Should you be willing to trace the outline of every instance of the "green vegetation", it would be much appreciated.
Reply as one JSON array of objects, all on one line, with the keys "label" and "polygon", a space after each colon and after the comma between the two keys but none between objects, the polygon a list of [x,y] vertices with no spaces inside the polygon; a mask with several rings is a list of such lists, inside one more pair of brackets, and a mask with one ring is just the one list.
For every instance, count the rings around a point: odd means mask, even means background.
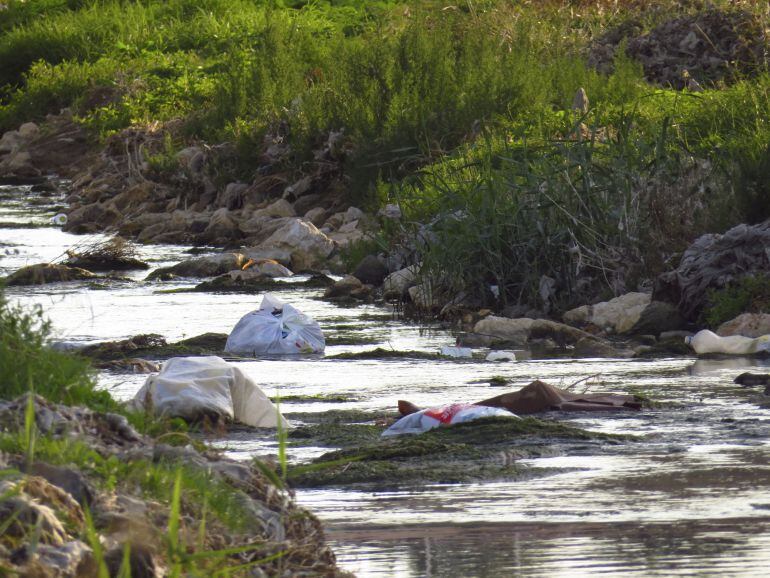
[{"label": "green vegetation", "polygon": [[[460,291],[491,303],[490,284],[499,288],[498,306],[524,302],[557,309],[633,288],[670,266],[670,258],[700,233],[720,230],[739,221],[757,222],[770,216],[770,124],[770,77],[765,63],[730,61],[700,78],[705,90],[652,85],[647,79],[658,77],[620,48],[600,67],[590,57],[598,42],[628,29],[640,35],[677,16],[723,12],[741,15],[724,21],[728,42],[758,42],[729,27],[747,21],[751,30],[767,28],[767,13],[758,2],[717,0],[708,11],[700,2],[613,2],[469,0],[450,5],[436,1],[135,0],[49,0],[33,2],[11,0],[0,16],[0,130],[71,107],[77,121],[102,140],[130,126],[163,132],[161,151],[147,152],[151,171],[160,175],[179,171],[176,152],[192,142],[233,143],[233,155],[216,167],[218,183],[253,180],[261,168],[286,180],[313,172],[318,165],[314,152],[329,142],[334,175],[328,191],[371,209],[387,201],[401,203],[407,225],[385,227],[381,236],[350,248],[342,257],[350,267],[361,255],[399,239],[425,241],[413,248],[436,292],[452,297]],[[265,164],[264,151],[276,142],[286,153]],[[585,89],[590,102],[572,104],[579,87]],[[432,223],[428,234],[415,223]]]},{"label": "green vegetation", "polygon": [[770,310],[770,276],[761,275],[756,277],[746,276],[741,278],[722,289],[709,291],[707,297],[707,303],[703,313],[703,320],[708,328],[716,329],[723,323],[731,320],[743,313],[764,313]]},{"label": "green vegetation", "polygon": [[3,398],[10,399],[23,395],[32,389],[37,393],[54,402],[76,405],[83,405],[102,411],[117,411],[118,405],[107,392],[96,390],[93,371],[88,361],[50,348],[46,344],[50,331],[50,323],[44,319],[42,309],[38,308],[30,312],[23,311],[19,308],[10,305],[0,290],[0,388]]},{"label": "green vegetation", "polygon": [[530,468],[516,463],[520,459],[549,455],[557,448],[567,444],[618,443],[630,437],[590,432],[564,424],[529,417],[525,418],[489,418],[447,427],[441,427],[419,435],[408,435],[385,439],[379,438],[384,426],[334,421],[298,429],[289,437],[297,444],[342,446],[342,449],[327,453],[307,465],[296,466],[288,471],[289,481],[296,486],[309,487],[332,485],[365,484],[377,487],[391,487],[430,482],[455,483],[495,479],[518,479],[523,476],[544,475],[548,470]]}]

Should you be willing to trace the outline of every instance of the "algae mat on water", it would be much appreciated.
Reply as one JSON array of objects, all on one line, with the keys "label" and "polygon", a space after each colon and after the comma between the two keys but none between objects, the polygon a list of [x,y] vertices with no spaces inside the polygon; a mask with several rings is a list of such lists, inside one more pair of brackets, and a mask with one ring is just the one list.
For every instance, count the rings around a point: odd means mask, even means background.
[{"label": "algae mat on water", "polygon": [[496,480],[513,480],[552,473],[553,469],[529,467],[519,463],[520,459],[578,453],[589,447],[595,451],[597,445],[621,443],[632,438],[587,431],[554,421],[531,418],[489,418],[469,423],[436,429],[422,434],[385,439],[379,437],[385,426],[356,423],[325,423],[300,428],[288,435],[294,445],[335,445],[343,448],[322,455],[310,464],[298,466],[290,470],[289,479],[294,487],[310,487],[359,485],[371,487],[417,486],[428,483],[454,483]]}]

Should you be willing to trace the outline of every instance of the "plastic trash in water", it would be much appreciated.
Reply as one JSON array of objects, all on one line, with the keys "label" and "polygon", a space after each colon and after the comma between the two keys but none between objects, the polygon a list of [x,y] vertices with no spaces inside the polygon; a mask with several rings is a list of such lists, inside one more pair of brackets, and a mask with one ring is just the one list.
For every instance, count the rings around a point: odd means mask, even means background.
[{"label": "plastic trash in water", "polygon": [[486,357],[486,361],[516,361],[516,354],[512,351],[507,351],[502,350],[498,351],[491,351]]},{"label": "plastic trash in water", "polygon": [[766,335],[755,338],[737,335],[731,336],[720,336],[708,330],[702,330],[691,336],[685,337],[685,343],[689,345],[698,354],[703,354],[716,353],[738,355],[749,355],[761,352],[770,352],[770,335]]},{"label": "plastic trash in water", "polygon": [[54,216],[50,219],[51,224],[58,226],[63,226],[67,224],[68,220],[67,215],[63,213],[59,213]]},{"label": "plastic trash in water", "polygon": [[386,437],[407,434],[418,434],[445,425],[452,425],[471,421],[487,417],[498,417],[519,418],[515,414],[507,410],[500,408],[468,404],[453,404],[445,406],[426,409],[404,416],[382,433],[381,437]]},{"label": "plastic trash in water", "polygon": [[151,408],[156,414],[178,417],[195,422],[205,415],[216,415],[254,427],[288,427],[288,423],[279,413],[276,407],[254,381],[237,366],[215,356],[202,357],[178,357],[167,360],[159,373],[149,376],[131,403],[135,409],[144,410]]},{"label": "plastic trash in water", "polygon": [[273,354],[293,354],[322,353],[325,347],[325,339],[318,323],[308,316],[271,294],[266,294],[258,310],[249,313],[242,317],[231,332],[225,346],[225,352],[244,355]]},{"label": "plastic trash in water", "polygon": [[442,356],[454,358],[472,358],[472,351],[469,347],[447,346],[442,346],[440,349],[440,353]]}]

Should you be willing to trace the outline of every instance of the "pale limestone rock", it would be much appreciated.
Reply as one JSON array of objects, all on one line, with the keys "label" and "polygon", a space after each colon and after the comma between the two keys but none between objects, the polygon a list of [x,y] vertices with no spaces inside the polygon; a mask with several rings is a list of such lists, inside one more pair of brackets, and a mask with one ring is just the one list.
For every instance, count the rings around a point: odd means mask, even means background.
[{"label": "pale limestone rock", "polygon": [[419,266],[413,265],[396,271],[385,277],[383,284],[383,294],[387,297],[401,297],[407,290],[410,287],[416,283]]},{"label": "pale limestone rock", "polygon": [[291,203],[284,199],[280,199],[262,209],[257,210],[252,213],[251,218],[262,217],[276,218],[279,217],[295,217],[296,215],[295,211]]},{"label": "pale limestone rock", "polygon": [[311,209],[305,213],[304,218],[305,220],[310,222],[317,227],[321,227],[326,219],[327,211],[321,207],[316,207]]},{"label": "pale limestone rock", "polygon": [[294,218],[289,220],[261,244],[259,248],[284,249],[291,253],[292,268],[296,271],[307,270],[320,267],[332,253],[335,247],[334,242],[320,231],[311,223],[306,222],[298,218]]},{"label": "pale limestone rock", "polygon": [[647,293],[632,292],[615,298],[609,301],[576,308],[565,313],[563,317],[565,322],[576,325],[592,324],[609,333],[624,333],[630,331],[639,319],[643,311],[651,303],[651,295]]},{"label": "pale limestone rock", "polygon": [[524,345],[528,342],[532,325],[535,320],[528,318],[524,318],[512,319],[495,316],[489,316],[476,323],[474,327],[474,333],[498,338],[510,341],[516,344]]},{"label": "pale limestone rock", "polygon": [[744,313],[735,318],[720,325],[716,332],[719,336],[727,336],[740,335],[753,338],[765,335],[770,335],[770,314],[760,313]]}]

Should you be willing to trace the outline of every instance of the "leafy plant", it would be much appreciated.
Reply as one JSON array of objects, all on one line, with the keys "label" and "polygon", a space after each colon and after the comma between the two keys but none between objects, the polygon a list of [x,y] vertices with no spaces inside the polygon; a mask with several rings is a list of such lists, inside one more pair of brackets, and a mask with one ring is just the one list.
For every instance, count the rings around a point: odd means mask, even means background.
[{"label": "leafy plant", "polygon": [[707,303],[703,313],[703,321],[709,328],[716,328],[723,323],[733,319],[743,313],[761,313],[770,311],[770,276],[764,275],[745,276],[725,287],[717,290],[710,290],[707,295]]}]

